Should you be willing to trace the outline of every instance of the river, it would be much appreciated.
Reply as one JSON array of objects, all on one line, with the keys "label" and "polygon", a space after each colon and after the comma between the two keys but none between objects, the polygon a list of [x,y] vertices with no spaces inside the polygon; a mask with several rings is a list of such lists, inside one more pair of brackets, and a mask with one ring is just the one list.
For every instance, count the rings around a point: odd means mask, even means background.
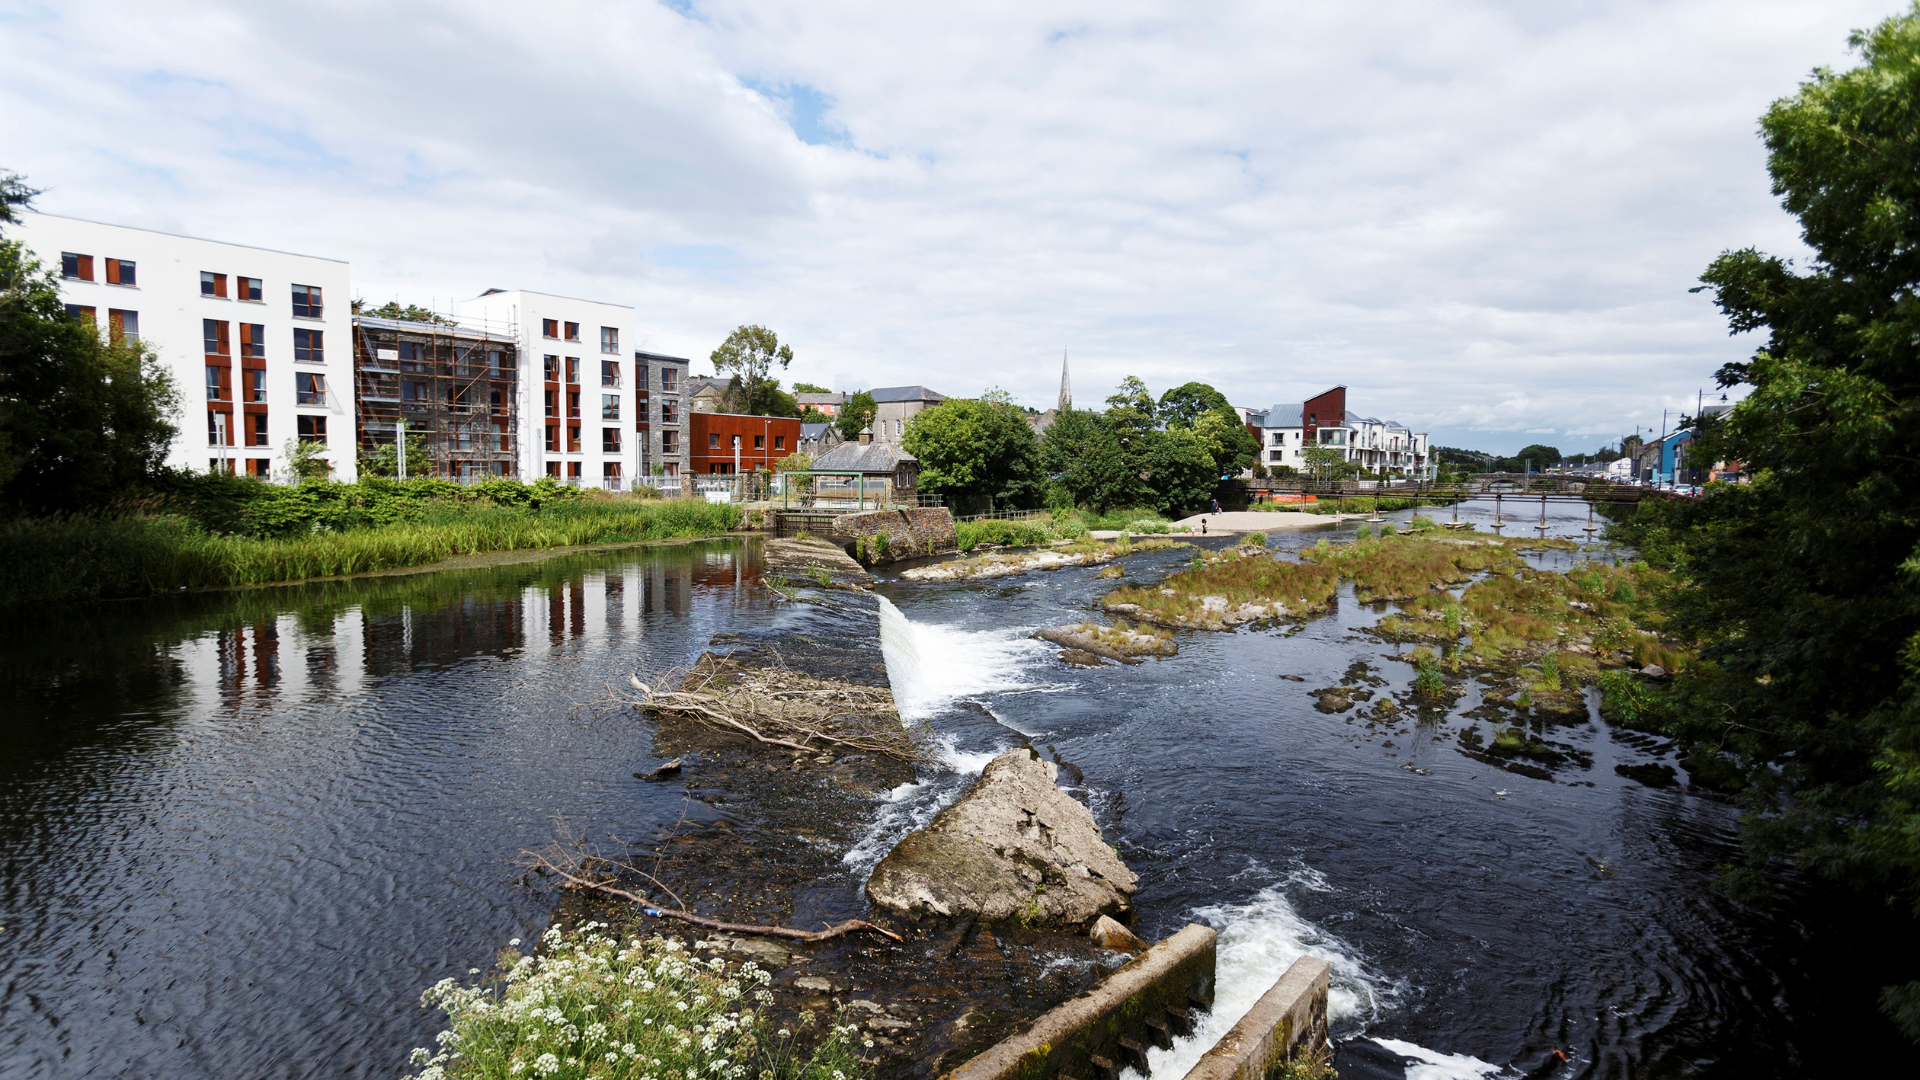
[{"label": "river", "polygon": [[[645,839],[688,811],[682,791],[633,779],[653,763],[644,723],[611,702],[630,673],[660,671],[696,656],[713,635],[778,619],[767,591],[742,586],[756,572],[755,542],[728,540],[556,558],[500,567],[186,597],[10,626],[0,661],[0,1071],[6,1077],[393,1077],[439,1025],[417,998],[435,980],[483,966],[509,938],[532,938],[552,916],[551,896],[524,887],[517,854],[552,838],[557,818],[579,833]],[[1309,690],[1338,683],[1362,660],[1384,694],[1408,685],[1410,670],[1363,630],[1377,615],[1343,595],[1338,611],[1298,629],[1181,635],[1179,656],[1134,667],[1070,668],[1029,632],[1079,618],[1105,583],[1074,569],[964,585],[913,585],[882,574],[884,652],[904,712],[933,719],[948,749],[945,766],[879,800],[838,886],[852,892],[893,839],[940,807],[994,751],[1030,739],[1079,768],[1083,796],[1141,880],[1141,929],[1157,937],[1197,919],[1222,930],[1220,1017],[1248,1004],[1294,956],[1310,951],[1334,962],[1336,1063],[1345,1077],[1817,1075],[1902,1049],[1870,1014],[1876,959],[1862,951],[1885,917],[1795,899],[1765,911],[1742,909],[1708,888],[1716,865],[1732,858],[1733,809],[1685,786],[1650,787],[1615,770],[1668,762],[1658,741],[1588,721],[1543,733],[1568,758],[1543,780],[1469,757],[1472,693],[1445,715],[1387,723],[1316,711]],[[1172,551],[1127,559],[1136,579],[1182,562]],[[1551,531],[1580,537],[1585,511],[1549,508]],[[1274,537],[1281,548],[1354,531],[1348,524]],[[1155,1076],[1178,1076],[1194,1045],[1156,1060]]]}]

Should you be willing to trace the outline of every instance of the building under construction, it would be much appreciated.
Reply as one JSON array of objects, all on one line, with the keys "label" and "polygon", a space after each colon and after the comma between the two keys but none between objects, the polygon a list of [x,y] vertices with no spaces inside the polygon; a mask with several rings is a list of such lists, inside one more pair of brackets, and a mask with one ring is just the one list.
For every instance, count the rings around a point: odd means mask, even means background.
[{"label": "building under construction", "polygon": [[394,446],[401,423],[409,438],[423,436],[433,476],[460,481],[517,475],[519,458],[518,361],[517,337],[512,329],[446,320],[427,322],[356,316],[354,320],[354,369],[357,404],[357,444],[364,455]]}]

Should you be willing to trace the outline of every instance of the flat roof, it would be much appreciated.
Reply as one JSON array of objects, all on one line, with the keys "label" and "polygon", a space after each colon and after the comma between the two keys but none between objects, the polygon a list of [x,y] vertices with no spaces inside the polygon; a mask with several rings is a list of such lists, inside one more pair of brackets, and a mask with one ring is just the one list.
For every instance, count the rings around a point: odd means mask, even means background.
[{"label": "flat roof", "polygon": [[661,354],[656,354],[639,350],[634,350],[635,359],[664,360],[688,364],[692,363],[689,359]]},{"label": "flat roof", "polygon": [[620,308],[632,311],[634,306],[559,294],[546,293],[538,290],[524,289],[490,289],[466,302],[484,299],[492,295],[501,295],[522,294],[596,305]]},{"label": "flat roof", "polygon": [[29,209],[28,213],[38,216],[143,232],[159,235],[261,251],[348,265],[348,260],[288,251],[256,245],[245,244],[110,222],[106,222],[66,215],[51,214]]}]

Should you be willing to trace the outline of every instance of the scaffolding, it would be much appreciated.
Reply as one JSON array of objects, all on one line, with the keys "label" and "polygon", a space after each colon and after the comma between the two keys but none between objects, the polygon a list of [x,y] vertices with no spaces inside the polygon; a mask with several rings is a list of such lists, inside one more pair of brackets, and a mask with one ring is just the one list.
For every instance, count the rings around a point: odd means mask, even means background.
[{"label": "scaffolding", "polygon": [[433,321],[408,321],[356,315],[354,322],[354,369],[357,404],[357,443],[362,453],[371,454],[395,445],[396,433],[403,421],[408,437],[423,436],[434,476],[461,482],[519,475],[518,347],[516,329],[437,315]]}]

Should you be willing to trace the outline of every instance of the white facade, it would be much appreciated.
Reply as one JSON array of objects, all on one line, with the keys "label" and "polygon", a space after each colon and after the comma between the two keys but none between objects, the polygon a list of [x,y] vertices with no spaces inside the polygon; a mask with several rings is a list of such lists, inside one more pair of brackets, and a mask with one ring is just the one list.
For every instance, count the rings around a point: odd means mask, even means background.
[{"label": "white facade", "polygon": [[179,433],[167,457],[169,466],[285,476],[285,445],[296,438],[323,444],[334,477],[350,481],[357,477],[349,271],[347,262],[45,214],[25,213],[15,237],[60,276],[61,297],[75,316],[90,317],[106,333],[139,338],[172,374],[180,396]]},{"label": "white facade", "polygon": [[1297,424],[1289,427],[1261,427],[1263,447],[1261,460],[1269,469],[1284,466],[1300,470],[1305,468],[1306,463],[1302,453],[1305,447],[1303,440],[1303,428]]},{"label": "white facade", "polygon": [[641,402],[636,382],[633,344],[637,338],[634,308],[523,290],[492,290],[459,306],[460,318],[484,319],[492,326],[515,326],[520,353],[520,472],[526,481],[549,475],[576,484],[626,491],[639,471],[641,441],[636,430]]}]

